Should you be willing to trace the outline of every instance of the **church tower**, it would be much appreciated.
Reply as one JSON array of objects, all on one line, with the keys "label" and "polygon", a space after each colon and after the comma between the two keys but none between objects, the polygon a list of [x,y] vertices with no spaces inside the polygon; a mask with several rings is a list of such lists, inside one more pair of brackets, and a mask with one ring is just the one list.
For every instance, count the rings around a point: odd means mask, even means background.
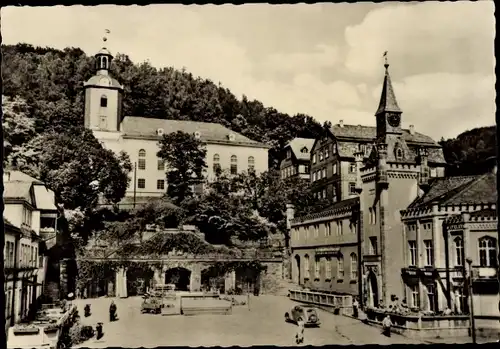
[{"label": "church tower", "polygon": [[[113,57],[109,50],[104,46],[95,56],[95,64],[96,74],[84,83],[85,95],[85,116],[84,121],[85,127],[95,131],[114,132],[118,132],[121,118],[123,87],[117,80],[110,76],[110,70]],[[107,40],[104,36],[103,41]]]},{"label": "church tower", "polygon": [[401,120],[401,116],[402,112],[398,105],[392,85],[388,69],[389,65],[387,61],[387,57],[385,57],[385,74],[379,106],[375,114],[376,118],[377,132],[377,138],[379,142],[388,135],[402,135]]}]

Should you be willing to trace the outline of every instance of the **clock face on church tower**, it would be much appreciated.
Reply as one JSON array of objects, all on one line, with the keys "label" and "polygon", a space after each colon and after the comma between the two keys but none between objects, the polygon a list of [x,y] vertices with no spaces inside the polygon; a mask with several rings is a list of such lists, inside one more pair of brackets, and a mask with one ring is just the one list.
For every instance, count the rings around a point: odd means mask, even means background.
[{"label": "clock face on church tower", "polygon": [[388,117],[388,122],[390,126],[395,127],[399,127],[400,125],[400,115],[398,114],[389,114]]}]

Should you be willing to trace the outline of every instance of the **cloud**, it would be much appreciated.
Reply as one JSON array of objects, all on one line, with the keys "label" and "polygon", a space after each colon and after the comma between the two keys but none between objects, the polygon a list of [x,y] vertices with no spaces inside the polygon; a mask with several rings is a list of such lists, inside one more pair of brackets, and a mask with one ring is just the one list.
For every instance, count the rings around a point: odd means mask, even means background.
[{"label": "cloud", "polygon": [[339,61],[339,52],[338,48],[323,44],[318,44],[314,51],[309,52],[283,53],[274,53],[268,56],[264,63],[265,68],[270,70],[279,71],[295,72],[299,71],[308,71],[311,69],[319,69],[325,67],[331,67],[336,65]]},{"label": "cloud", "polygon": [[489,1],[483,2],[437,2],[395,5],[376,9],[370,12],[360,24],[347,27],[345,31],[346,41],[349,47],[346,59],[346,67],[354,73],[370,78],[376,77],[382,66],[382,53],[388,50],[390,63],[406,75],[412,75],[417,73],[442,72],[468,73],[473,72],[493,73],[495,25],[494,18],[494,3]]},{"label": "cloud", "polygon": [[[472,74],[435,73],[410,76],[398,81],[393,81],[393,85],[399,105],[403,112],[403,124],[407,126],[413,123],[417,131],[432,136],[436,139],[453,137],[466,130],[486,125],[494,125],[496,108],[494,102],[496,93],[494,89],[495,77],[490,75]],[[381,84],[372,90],[373,99],[378,99],[382,88]]]}]

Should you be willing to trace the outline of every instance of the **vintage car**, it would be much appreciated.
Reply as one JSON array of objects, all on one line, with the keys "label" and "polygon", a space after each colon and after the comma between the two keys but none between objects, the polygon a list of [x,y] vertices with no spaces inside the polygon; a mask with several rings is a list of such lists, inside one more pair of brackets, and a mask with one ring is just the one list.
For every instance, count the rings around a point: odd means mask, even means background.
[{"label": "vintage car", "polygon": [[141,305],[141,313],[149,313],[160,314],[163,306],[163,302],[161,298],[159,297],[153,297],[147,295],[143,297],[143,301]]},{"label": "vintage car", "polygon": [[292,322],[297,323],[300,319],[304,320],[305,326],[314,326],[319,327],[320,323],[318,315],[315,307],[308,305],[298,305],[293,307],[290,311],[285,313],[285,322]]}]

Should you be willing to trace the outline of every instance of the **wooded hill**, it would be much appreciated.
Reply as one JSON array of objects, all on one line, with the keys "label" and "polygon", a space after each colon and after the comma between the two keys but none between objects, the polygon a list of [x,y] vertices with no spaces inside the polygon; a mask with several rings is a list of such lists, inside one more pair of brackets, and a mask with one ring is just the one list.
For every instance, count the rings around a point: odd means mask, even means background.
[{"label": "wooded hill", "polygon": [[[322,126],[309,115],[297,114],[292,116],[282,113],[271,107],[267,107],[257,100],[248,100],[244,95],[241,101],[228,89],[207,79],[196,77],[184,70],[180,71],[170,67],[158,69],[147,63],[134,64],[126,54],[116,54],[111,72],[125,87],[123,106],[124,115],[211,122],[219,123],[254,140],[266,143],[273,147],[270,151],[270,168],[277,168],[280,160],[280,150],[287,142],[296,137],[314,138],[320,134]],[[26,44],[2,45],[2,62],[3,94],[10,97],[20,97],[25,100],[28,108],[27,115],[33,119],[37,133],[53,128],[65,128],[70,125],[83,125],[83,112],[84,106],[83,83],[94,74],[94,60],[78,48],[57,49],[36,47]],[[442,140],[445,156],[450,165],[450,174],[471,174],[486,171],[485,160],[489,157],[496,155],[496,127],[486,127],[465,132],[455,139]]]}]

